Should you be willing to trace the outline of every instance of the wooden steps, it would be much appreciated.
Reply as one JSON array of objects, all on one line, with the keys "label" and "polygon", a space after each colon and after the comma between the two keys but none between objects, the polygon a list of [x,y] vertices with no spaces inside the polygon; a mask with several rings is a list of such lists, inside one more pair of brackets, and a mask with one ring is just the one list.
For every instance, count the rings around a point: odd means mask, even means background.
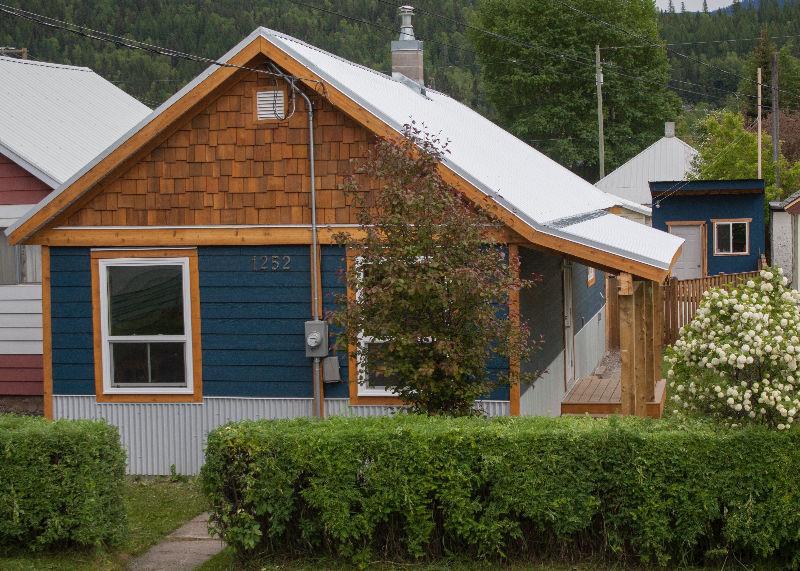
[{"label": "wooden steps", "polygon": [[[589,415],[595,417],[601,417],[616,414],[621,414],[621,405],[620,378],[605,378],[593,375],[578,381],[562,400],[561,409],[561,415]],[[661,418],[663,411],[666,394],[666,382],[663,378],[655,385],[655,399],[647,404],[647,416],[653,418]]]}]

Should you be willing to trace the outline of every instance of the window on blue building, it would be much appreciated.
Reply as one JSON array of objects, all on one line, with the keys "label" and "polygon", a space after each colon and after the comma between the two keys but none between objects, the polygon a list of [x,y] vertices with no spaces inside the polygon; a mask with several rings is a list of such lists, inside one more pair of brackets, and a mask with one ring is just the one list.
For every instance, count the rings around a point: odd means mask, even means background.
[{"label": "window on blue building", "polygon": [[106,388],[110,393],[133,389],[143,392],[162,391],[191,391],[187,366],[191,361],[191,327],[188,280],[188,258],[140,258],[100,260],[100,297],[102,316],[102,332]]},{"label": "window on blue building", "polygon": [[749,254],[749,220],[726,220],[724,221],[714,221],[714,255],[745,255]]}]

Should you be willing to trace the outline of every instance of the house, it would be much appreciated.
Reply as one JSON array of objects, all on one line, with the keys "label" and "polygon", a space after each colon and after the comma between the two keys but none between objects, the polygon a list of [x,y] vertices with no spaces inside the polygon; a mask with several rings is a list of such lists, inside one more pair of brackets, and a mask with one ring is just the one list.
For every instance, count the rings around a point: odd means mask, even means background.
[{"label": "house", "polygon": [[800,192],[796,192],[782,201],[770,202],[770,235],[771,265],[780,267],[784,270],[784,274],[791,280],[792,287],[796,288],[800,280],[798,273],[800,269],[800,231],[798,225],[798,215],[800,215]]},{"label": "house", "polygon": [[[0,115],[0,228],[5,229],[76,172],[85,164],[149,113],[148,108],[87,68],[62,65],[0,56],[0,100],[4,103]],[[0,239],[0,409],[41,411],[42,379],[41,266],[39,245],[10,246],[3,235]]]},{"label": "house", "polygon": [[681,255],[673,269],[673,275],[679,279],[690,279],[716,275],[753,271],[757,270],[760,257],[765,254],[764,181],[760,179],[734,180],[660,181],[650,182],[653,204],[653,227],[669,232],[685,240]]},{"label": "house", "polygon": [[[546,345],[527,362],[498,364],[514,377],[520,370],[543,371],[534,385],[503,387],[478,404],[491,415],[560,414],[560,401],[573,382],[593,369],[604,354],[603,272],[619,274],[629,292],[627,308],[644,307],[639,295],[668,276],[682,239],[611,214],[615,200],[462,104],[422,84],[422,42],[415,39],[409,22],[399,40],[392,43],[394,72],[390,76],[356,64],[282,33],[259,27],[209,68],[82,168],[7,231],[11,244],[41,244],[45,306],[46,415],[55,418],[105,418],[118,426],[129,455],[129,471],[146,474],[198,471],[206,432],[226,421],[245,418],[384,414],[403,404],[389,389],[372,382],[353,357],[328,351],[324,324],[314,318],[334,308],[334,294],[345,291],[340,272],[353,257],[331,238],[336,232],[357,230],[357,207],[341,186],[378,137],[393,138],[412,120],[449,139],[449,151],[439,170],[444,179],[477,206],[493,213],[503,224],[501,238],[511,257],[519,256],[524,275],[539,274],[543,283],[511,298],[511,317],[529,321],[535,335],[544,334]],[[325,358],[324,379],[317,376],[317,358]]]},{"label": "house", "polygon": [[664,136],[597,182],[596,186],[603,191],[622,198],[634,204],[650,206],[651,198],[649,183],[652,181],[685,180],[691,171],[694,160],[698,151],[675,135],[675,122],[666,122]]}]

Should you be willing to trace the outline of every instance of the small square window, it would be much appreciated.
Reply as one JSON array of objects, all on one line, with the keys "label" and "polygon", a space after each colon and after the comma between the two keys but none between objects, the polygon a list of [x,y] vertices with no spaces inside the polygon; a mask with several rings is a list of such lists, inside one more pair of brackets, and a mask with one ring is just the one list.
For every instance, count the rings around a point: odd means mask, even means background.
[{"label": "small square window", "polygon": [[719,221],[714,223],[714,249],[715,255],[747,255],[749,252],[749,221]]}]

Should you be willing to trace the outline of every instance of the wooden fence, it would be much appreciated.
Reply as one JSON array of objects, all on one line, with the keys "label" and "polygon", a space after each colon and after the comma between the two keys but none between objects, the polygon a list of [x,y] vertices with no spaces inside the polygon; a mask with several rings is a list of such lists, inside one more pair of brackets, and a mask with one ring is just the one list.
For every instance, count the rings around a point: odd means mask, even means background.
[{"label": "wooden fence", "polygon": [[[739,284],[760,275],[758,271],[731,274],[722,274],[701,278],[685,280],[678,280],[670,277],[663,286],[664,309],[664,344],[670,344],[677,340],[680,328],[689,323],[693,318],[702,299],[703,293],[711,288]],[[759,267],[763,267],[763,263],[759,263]]]}]

